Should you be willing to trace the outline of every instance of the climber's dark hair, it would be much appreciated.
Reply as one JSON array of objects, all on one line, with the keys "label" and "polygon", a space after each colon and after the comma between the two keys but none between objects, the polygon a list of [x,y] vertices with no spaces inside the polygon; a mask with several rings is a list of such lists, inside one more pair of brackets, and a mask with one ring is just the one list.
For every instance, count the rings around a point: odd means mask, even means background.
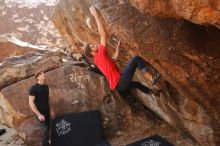
[{"label": "climber's dark hair", "polygon": [[83,50],[83,54],[88,58],[92,58],[93,57],[91,53],[92,51],[91,46],[90,48],[89,44],[86,44],[86,45]]}]

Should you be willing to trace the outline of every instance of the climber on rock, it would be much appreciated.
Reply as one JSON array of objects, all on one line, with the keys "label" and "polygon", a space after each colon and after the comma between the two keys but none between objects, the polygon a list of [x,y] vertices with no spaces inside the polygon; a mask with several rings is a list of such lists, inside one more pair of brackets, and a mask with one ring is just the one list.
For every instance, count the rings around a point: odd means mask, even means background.
[{"label": "climber on rock", "polygon": [[[101,43],[98,47],[94,45],[87,45],[84,49],[84,55],[89,58],[93,58],[93,62],[104,75],[107,79],[109,83],[111,90],[117,90],[121,93],[125,92],[128,89],[136,89],[136,88],[147,94],[153,94],[158,97],[161,93],[157,90],[151,89],[141,84],[140,82],[132,81],[133,76],[135,72],[136,68],[139,68],[141,71],[148,79],[153,80],[153,76],[149,73],[148,68],[145,64],[144,60],[141,57],[137,56],[133,57],[126,67],[125,68],[121,73],[119,72],[114,61],[117,60],[119,53],[119,49],[120,41],[119,41],[115,52],[112,58],[110,58],[106,52],[106,49],[107,37],[105,29],[101,21],[101,18],[94,6],[91,6],[90,9],[91,14],[93,15],[96,21],[96,22],[100,36]],[[159,76],[157,76],[154,80],[153,82],[157,80]]]},{"label": "climber on rock", "polygon": [[34,84],[30,87],[29,92],[29,104],[34,114],[36,115],[39,122],[39,123],[40,124],[35,126],[39,126],[41,133],[41,146],[49,146],[49,134],[50,122],[50,118],[55,118],[55,115],[53,111],[52,107],[50,103],[49,96],[49,89],[48,85],[45,84],[45,76],[43,71],[37,71],[34,76],[37,80],[37,83]]}]

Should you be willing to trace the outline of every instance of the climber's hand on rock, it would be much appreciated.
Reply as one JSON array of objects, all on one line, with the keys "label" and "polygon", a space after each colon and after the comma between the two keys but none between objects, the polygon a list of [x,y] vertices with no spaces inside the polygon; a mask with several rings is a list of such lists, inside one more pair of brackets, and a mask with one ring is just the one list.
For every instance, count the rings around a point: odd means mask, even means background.
[{"label": "climber's hand on rock", "polygon": [[159,90],[151,89],[149,93],[152,94],[157,97],[160,97],[160,92],[162,91]]},{"label": "climber's hand on rock", "polygon": [[121,48],[120,47],[121,41],[119,40],[117,45],[117,49]]},{"label": "climber's hand on rock", "polygon": [[88,9],[90,9],[90,12],[94,17],[98,15],[98,14],[95,7],[93,6],[92,6]]},{"label": "climber's hand on rock", "polygon": [[45,119],[44,115],[40,115],[42,114],[38,115],[38,119],[42,122],[46,121],[45,120]]}]

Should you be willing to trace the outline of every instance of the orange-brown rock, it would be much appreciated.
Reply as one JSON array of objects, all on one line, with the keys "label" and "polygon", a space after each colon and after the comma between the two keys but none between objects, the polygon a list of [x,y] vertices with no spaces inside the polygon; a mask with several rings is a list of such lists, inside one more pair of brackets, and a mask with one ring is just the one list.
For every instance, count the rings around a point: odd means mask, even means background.
[{"label": "orange-brown rock", "polygon": [[0,76],[1,74],[0,81],[0,88],[4,87],[11,84],[15,82],[29,77],[33,75],[39,69],[47,71],[50,70],[57,68],[63,65],[62,61],[62,57],[60,53],[48,51],[50,52],[41,53],[39,52],[31,52],[26,54],[22,56],[18,56],[5,59],[0,65]]},{"label": "orange-brown rock", "polygon": [[[101,112],[103,124],[106,133],[114,133],[128,131],[136,131],[151,127],[153,125],[153,121],[149,120],[144,113],[140,113],[133,111],[131,107],[116,93],[111,93],[106,81],[103,77],[95,74],[86,69],[80,67],[67,65],[51,71],[46,72],[47,81],[46,81],[50,88],[50,95],[54,110],[57,115],[70,112],[77,112],[91,110],[98,110]],[[27,143],[32,145],[40,141],[35,141],[39,136],[39,130],[35,128],[36,120],[32,113],[28,104],[28,88],[37,80],[33,77],[31,77],[6,87],[1,90],[0,102],[1,110],[1,123],[14,127],[19,131]]]},{"label": "orange-brown rock", "polygon": [[[32,113],[28,105],[28,95],[27,90],[32,83],[36,82],[35,77],[28,78],[38,69],[44,69],[48,78],[47,82],[51,87],[51,93],[53,97],[57,97],[54,102],[55,109],[58,114],[69,112],[76,112],[93,109],[96,109],[100,111],[102,115],[102,124],[107,138],[110,143],[115,146],[125,145],[141,138],[146,137],[159,132],[161,136],[167,139],[174,144],[179,144],[182,146],[193,146],[194,142],[190,140],[185,141],[180,137],[181,133],[162,121],[148,110],[140,103],[129,96],[130,101],[121,98],[116,92],[112,93],[110,91],[107,83],[102,76],[97,75],[87,70],[88,64],[82,59],[80,54],[73,54],[74,58],[64,53],[48,51],[48,52],[43,51],[43,53],[40,52],[28,53],[22,56],[8,58],[1,64],[3,68],[0,68],[1,76],[1,81],[5,80],[2,84],[0,96],[0,122],[16,129],[27,145],[39,146],[40,134],[37,126],[38,122],[36,118]],[[135,109],[129,105],[134,106],[139,109]],[[2,143],[8,140],[4,139]],[[92,83],[88,83],[88,79]],[[64,106],[60,106],[60,102]],[[176,134],[179,137],[176,139]]]},{"label": "orange-brown rock", "polygon": [[[89,13],[89,9],[83,6],[87,6],[90,5],[90,1],[83,1],[81,2],[77,1],[73,1],[70,3],[70,7],[67,8],[65,3],[63,0],[60,4],[55,7],[54,13],[52,17],[52,20],[54,24],[63,37],[68,41],[76,53],[77,52],[81,52],[80,47],[84,46],[82,45],[86,42],[80,41],[85,39],[88,42],[93,44],[97,42],[99,38],[97,36],[96,32],[94,31],[95,27],[95,23],[91,20],[91,16]],[[75,17],[68,17],[69,13],[70,14]],[[79,10],[85,10],[81,13],[79,13]],[[65,6],[66,8],[65,10],[61,9]],[[81,5],[82,2],[85,5]]]},{"label": "orange-brown rock", "polygon": [[[60,1],[57,6],[53,18],[55,24],[65,38],[67,38],[71,44],[81,44],[87,42],[93,43],[98,42],[98,32],[93,28],[94,20],[89,13],[88,9],[91,4],[95,5],[103,18],[103,22],[109,35],[113,35],[120,39],[122,43],[121,55],[119,57],[119,65],[123,67],[130,57],[138,54],[142,57],[161,73],[165,80],[154,88],[160,88],[164,93],[161,98],[147,97],[138,93],[138,98],[142,100],[145,105],[151,109],[171,125],[191,134],[201,145],[208,146],[212,145],[216,146],[220,144],[220,133],[218,129],[220,128],[220,116],[219,112],[220,108],[220,102],[219,98],[220,88],[220,62],[219,58],[220,54],[219,47],[220,37],[220,33],[219,29],[212,27],[199,26],[183,20],[165,19],[160,18],[141,13],[139,10],[132,6],[130,2],[126,0],[117,0],[75,1],[66,0],[68,1]],[[139,80],[144,81],[143,77],[137,73]],[[108,43],[108,47],[111,46],[111,39],[109,36]],[[110,53],[114,52],[110,49]]]},{"label": "orange-brown rock", "polygon": [[22,55],[28,52],[32,52],[37,51],[37,49],[26,46],[26,47],[21,46],[16,44],[16,42],[13,42],[13,41],[10,36],[6,36],[6,35],[4,36],[0,36],[0,47],[1,53],[0,58],[0,62],[2,62],[5,58],[10,57]]},{"label": "orange-brown rock", "polygon": [[220,1],[218,0],[209,0],[205,1],[201,0],[165,0],[167,1],[161,0],[130,0],[131,3],[144,14],[149,14],[155,16],[159,16],[165,18],[175,18],[179,19],[183,18],[197,24],[207,25],[212,25],[217,27],[220,28]]}]

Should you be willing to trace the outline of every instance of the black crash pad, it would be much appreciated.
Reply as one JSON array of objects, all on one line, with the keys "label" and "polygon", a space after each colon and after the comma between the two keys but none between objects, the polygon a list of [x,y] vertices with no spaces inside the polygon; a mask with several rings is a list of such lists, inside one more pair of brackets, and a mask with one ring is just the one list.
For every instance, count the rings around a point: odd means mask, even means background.
[{"label": "black crash pad", "polygon": [[101,123],[100,113],[97,111],[86,111],[88,112],[72,113],[57,116],[56,118],[52,120],[51,126],[52,130],[51,135],[51,145],[54,146],[111,146],[103,138]]},{"label": "black crash pad", "polygon": [[131,144],[125,145],[128,146],[174,146],[174,145],[170,143],[164,139],[163,140],[160,136],[154,135],[156,136],[152,136],[138,141]]}]

